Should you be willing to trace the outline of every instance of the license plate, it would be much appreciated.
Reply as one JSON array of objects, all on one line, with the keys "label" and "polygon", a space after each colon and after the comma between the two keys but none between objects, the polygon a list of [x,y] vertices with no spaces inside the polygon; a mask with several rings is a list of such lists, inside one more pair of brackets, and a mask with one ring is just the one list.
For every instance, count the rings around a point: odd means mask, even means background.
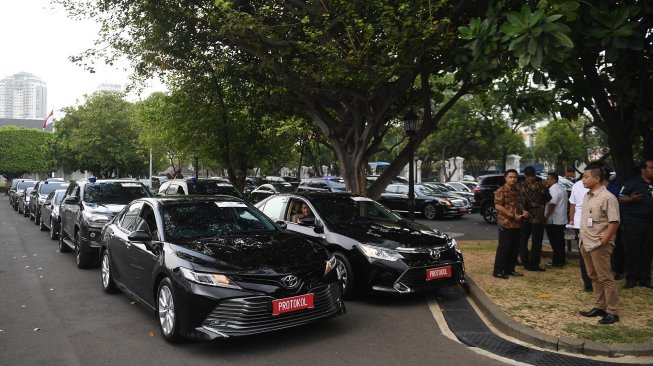
[{"label": "license plate", "polygon": [[458,212],[465,213],[469,210],[467,208],[463,207],[458,209],[460,211]]},{"label": "license plate", "polygon": [[426,270],[426,281],[427,281],[444,278],[448,278],[452,276],[452,267],[450,266],[446,266],[444,267],[434,268]]},{"label": "license plate", "polygon": [[313,292],[308,294],[289,298],[274,300],[272,302],[272,315],[278,315],[289,312],[297,311],[297,310],[313,308],[314,306],[313,302],[314,296]]}]

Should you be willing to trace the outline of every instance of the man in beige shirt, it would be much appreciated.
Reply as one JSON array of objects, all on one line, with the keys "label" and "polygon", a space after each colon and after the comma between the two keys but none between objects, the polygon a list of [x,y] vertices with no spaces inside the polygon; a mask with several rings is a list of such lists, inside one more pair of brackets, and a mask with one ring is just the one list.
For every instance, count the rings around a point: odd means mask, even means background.
[{"label": "man in beige shirt", "polygon": [[589,311],[581,311],[580,314],[587,317],[601,316],[599,324],[611,324],[619,321],[618,310],[618,301],[619,297],[617,285],[612,273],[610,260],[615,243],[615,234],[620,222],[619,204],[615,196],[608,191],[602,183],[605,174],[601,167],[589,166],[584,170],[583,179],[583,185],[589,190],[583,200],[580,228],[579,246],[587,271],[592,283],[594,298],[594,307]]}]

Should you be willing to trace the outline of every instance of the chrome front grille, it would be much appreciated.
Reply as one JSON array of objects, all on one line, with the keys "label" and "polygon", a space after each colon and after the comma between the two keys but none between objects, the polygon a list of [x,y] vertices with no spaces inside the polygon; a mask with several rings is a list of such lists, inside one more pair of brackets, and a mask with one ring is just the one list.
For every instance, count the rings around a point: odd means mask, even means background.
[{"label": "chrome front grille", "polygon": [[274,316],[272,314],[272,301],[277,299],[270,296],[259,296],[229,299],[221,302],[207,317],[202,324],[204,328],[230,337],[246,335],[272,331],[295,326],[338,315],[344,313],[344,306],[342,302],[341,287],[335,283],[313,289],[314,299],[314,307],[310,309],[305,309]]}]

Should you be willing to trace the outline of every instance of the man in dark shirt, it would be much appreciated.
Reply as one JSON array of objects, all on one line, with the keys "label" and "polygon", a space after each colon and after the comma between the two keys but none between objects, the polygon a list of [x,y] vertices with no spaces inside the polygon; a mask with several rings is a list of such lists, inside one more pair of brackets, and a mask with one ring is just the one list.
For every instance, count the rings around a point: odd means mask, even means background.
[{"label": "man in dark shirt", "polygon": [[633,288],[637,282],[642,286],[653,289],[651,282],[651,262],[653,258],[653,231],[651,227],[653,223],[653,160],[644,160],[641,165],[641,175],[625,183],[620,193],[619,200],[622,214],[623,236],[627,275],[625,288]]},{"label": "man in dark shirt", "polygon": [[[522,223],[520,239],[519,257],[525,269],[531,271],[545,271],[540,265],[543,235],[546,222],[545,215],[545,207],[547,203],[551,198],[548,189],[541,179],[535,176],[535,169],[531,166],[524,167],[525,180],[520,183],[519,188],[523,202],[523,208],[529,212],[529,218]],[[528,241],[532,234],[532,243],[530,252],[528,249]]]}]

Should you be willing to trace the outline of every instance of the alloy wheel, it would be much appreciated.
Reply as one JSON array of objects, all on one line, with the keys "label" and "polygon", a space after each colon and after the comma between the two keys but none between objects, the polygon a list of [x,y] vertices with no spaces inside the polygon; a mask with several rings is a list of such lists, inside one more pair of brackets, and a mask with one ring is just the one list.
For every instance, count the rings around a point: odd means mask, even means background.
[{"label": "alloy wheel", "polygon": [[165,335],[170,335],[174,331],[175,321],[175,313],[174,302],[172,294],[170,288],[167,286],[162,286],[159,291],[158,300],[158,310],[159,320],[161,328]]},{"label": "alloy wheel", "polygon": [[431,205],[432,204],[427,204],[424,208],[424,215],[427,219],[432,220],[436,218],[437,214],[435,206]]},{"label": "alloy wheel", "polygon": [[346,291],[348,287],[348,274],[347,269],[343,262],[339,259],[336,258],[336,265],[335,267],[338,280],[341,282],[343,293],[346,293]]}]

